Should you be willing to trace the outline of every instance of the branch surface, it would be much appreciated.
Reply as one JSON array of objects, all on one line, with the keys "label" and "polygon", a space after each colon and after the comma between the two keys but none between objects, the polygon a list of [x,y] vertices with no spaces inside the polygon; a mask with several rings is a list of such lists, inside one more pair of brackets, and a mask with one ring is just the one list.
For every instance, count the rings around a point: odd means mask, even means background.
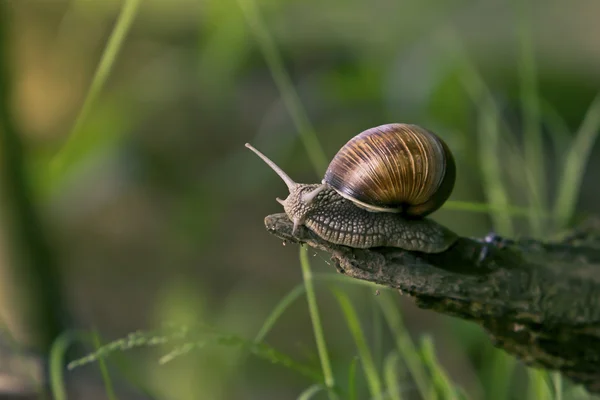
[{"label": "branch surface", "polygon": [[326,242],[303,226],[292,236],[293,225],[284,213],[265,217],[265,225],[269,232],[288,242],[305,243],[312,247],[329,252],[339,272],[351,277],[368,281],[394,288],[414,298],[418,306],[472,321],[482,326],[489,334],[495,346],[503,349],[529,365],[557,370],[577,383],[583,384],[590,392],[600,393],[600,219],[590,221],[562,241],[549,243],[530,240],[507,241],[499,240],[490,241],[462,238],[448,250],[439,254],[428,254],[391,248],[355,249]]}]

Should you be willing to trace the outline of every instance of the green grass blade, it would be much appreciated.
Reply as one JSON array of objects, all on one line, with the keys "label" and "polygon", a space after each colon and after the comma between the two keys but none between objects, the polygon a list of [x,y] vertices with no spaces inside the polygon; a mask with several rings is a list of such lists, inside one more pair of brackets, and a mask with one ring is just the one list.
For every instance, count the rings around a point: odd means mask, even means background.
[{"label": "green grass blade", "polygon": [[370,392],[372,398],[380,399],[382,395],[382,386],[380,378],[372,357],[370,350],[361,328],[357,314],[347,295],[343,292],[335,288],[330,288],[336,298],[342,310],[349,329],[353,337],[359,354]]},{"label": "green grass blade", "polygon": [[552,151],[558,164],[563,165],[566,154],[565,149],[568,149],[571,145],[573,139],[567,123],[556,108],[549,102],[541,98],[541,103],[542,119],[548,131],[548,135],[551,141]]},{"label": "green grass blade", "polygon": [[298,95],[286,70],[281,56],[277,49],[276,45],[267,28],[262,18],[259,10],[254,0],[238,0],[238,3],[267,63],[276,84],[284,102],[300,135],[301,140],[308,154],[310,161],[319,177],[325,172],[328,162],[327,158],[318,140],[315,130],[310,121]]},{"label": "green grass blade", "polygon": [[[453,30],[447,30],[443,44],[457,55],[463,70],[462,77],[463,85],[475,104],[480,105],[478,139],[488,150],[485,155],[479,151],[482,167],[487,167],[483,174],[484,180],[484,189],[488,201],[493,201],[492,205],[496,211],[491,214],[495,229],[504,234],[513,234],[513,227],[512,222],[508,220],[510,206],[508,201],[510,197],[507,189],[501,180],[501,174],[492,172],[499,169],[492,164],[498,164],[497,148],[501,145],[508,148],[502,155],[502,169],[511,166],[506,172],[513,178],[514,182],[521,185],[520,192],[524,193],[529,204],[529,218],[532,231],[538,234],[542,233],[540,227],[544,223],[543,219],[548,213],[547,206],[542,205],[545,187],[544,183],[534,178],[534,174],[530,169],[530,165],[544,165],[542,153],[532,155],[537,161],[531,161],[523,154],[515,136],[511,132],[511,128],[503,118],[499,109],[495,103],[492,92],[487,86],[475,67],[470,61],[457,36]],[[535,86],[533,90],[535,96],[532,111],[528,114],[532,125],[535,123],[528,145],[529,153],[535,153],[534,144],[535,140],[541,140],[541,136],[536,136],[536,128],[539,132],[540,101]],[[491,143],[486,143],[489,139],[490,132],[495,146],[492,150]],[[493,128],[489,133],[485,129],[486,125]],[[543,150],[541,145],[539,151]]]},{"label": "green grass blade", "polygon": [[300,374],[318,383],[323,383],[323,376],[319,370],[311,365],[304,364],[297,361],[290,356],[264,343],[257,343],[253,341],[234,334],[222,333],[213,331],[201,333],[190,338],[179,342],[172,351],[162,356],[158,363],[165,364],[179,357],[187,354],[195,350],[200,350],[210,345],[218,345],[231,348],[236,347],[251,353],[255,356],[271,363],[283,366]]},{"label": "green grass blade", "polygon": [[103,87],[111,71],[118,54],[128,33],[137,13],[141,0],[124,0],[123,6],[94,75],[89,89],[81,109],[77,117],[68,139],[56,156],[51,160],[50,167],[50,172],[52,176],[60,174],[72,156],[72,153],[76,151],[83,124]]},{"label": "green grass blade", "polygon": [[[116,396],[108,368],[105,361],[104,357],[99,357],[98,362],[107,397],[110,400],[117,400],[117,396]],[[102,346],[99,334],[94,330],[92,333],[92,340],[96,349],[99,350]]]},{"label": "green grass blade", "polygon": [[280,301],[269,315],[263,324],[261,328],[255,338],[255,342],[259,342],[263,341],[266,336],[278,320],[292,303],[302,295],[305,291],[305,285],[300,284],[295,287]]},{"label": "green grass blade", "polygon": [[500,113],[489,90],[475,68],[470,63],[460,44],[451,31],[448,36],[451,44],[460,55],[463,72],[461,78],[466,91],[478,107],[478,119],[477,136],[479,162],[481,169],[483,189],[487,200],[491,207],[492,211],[490,215],[495,230],[504,235],[511,235],[513,231],[513,225],[508,213],[510,205],[508,192],[502,178],[502,167],[499,162],[496,152],[500,144],[500,128],[501,120]]},{"label": "green grass blade", "polygon": [[[501,213],[504,215],[518,217],[529,217],[533,210],[529,208],[506,205],[500,206],[496,204],[461,201],[449,200],[443,205],[443,209],[458,211],[463,211],[479,213]],[[553,215],[547,213],[541,216],[547,219],[553,218]]]},{"label": "green grass blade", "polygon": [[581,384],[577,386],[573,386],[568,389],[565,393],[565,398],[569,400],[597,400],[597,396],[592,397]]},{"label": "green grass blade", "polygon": [[565,163],[562,169],[563,172],[561,176],[554,210],[557,226],[560,230],[566,228],[575,211],[577,201],[585,168],[591,154],[592,149],[600,131],[600,94],[598,94],[590,106],[565,159]]},{"label": "green grass blade", "polygon": [[348,400],[357,400],[356,383],[356,369],[359,358],[354,356],[349,367],[348,378]]},{"label": "green grass blade", "polygon": [[371,292],[369,299],[371,304],[372,328],[372,342],[373,356],[375,365],[378,370],[382,368],[383,350],[383,328],[382,317],[380,308],[378,304],[378,296],[373,296]]},{"label": "green grass blade", "polygon": [[480,98],[480,107],[478,119],[479,147],[478,155],[483,179],[483,186],[487,201],[489,202],[496,211],[491,214],[494,227],[499,233],[506,235],[512,235],[514,231],[512,220],[507,214],[510,204],[508,192],[503,182],[502,173],[502,168],[497,152],[499,145],[500,132],[499,119],[495,107],[489,97]]},{"label": "green grass blade", "polygon": [[106,357],[111,354],[117,352],[124,352],[135,348],[146,347],[153,347],[167,344],[171,342],[178,341],[185,337],[189,334],[189,329],[185,326],[170,326],[166,329],[150,331],[136,331],[129,334],[124,338],[117,339],[102,346],[91,353],[78,359],[70,361],[66,368],[70,370],[98,361],[100,357]]},{"label": "green grass blade", "polygon": [[322,391],[326,389],[323,385],[319,384],[316,384],[311,386],[305,390],[299,395],[298,400],[308,400],[312,399],[315,395]]},{"label": "green grass blade", "polygon": [[[261,342],[279,319],[294,301],[304,294],[306,289],[304,284],[299,284],[284,296],[269,315],[262,326],[255,338],[255,342]],[[362,286],[366,286],[375,290],[379,286],[373,283],[354,279],[335,273],[317,273],[312,275],[315,282],[337,282]]]},{"label": "green grass blade", "polygon": [[198,330],[192,330],[187,326],[173,325],[159,330],[147,331],[137,331],[127,336],[101,346],[97,334],[95,339],[96,347],[95,351],[79,359],[70,362],[67,369],[73,369],[94,362],[98,361],[99,363],[109,355],[116,352],[121,353],[128,350],[141,347],[172,346],[173,350],[159,358],[159,364],[167,363],[194,350],[198,350],[210,345],[218,345],[232,348],[237,347],[271,363],[281,365],[319,383],[324,381],[323,376],[318,368],[295,361],[292,357],[273,348],[265,343],[256,343],[255,341],[246,339],[238,335],[218,332],[212,326],[200,325]]},{"label": "green grass blade", "polygon": [[254,355],[276,364],[282,365],[303,375],[317,382],[323,382],[324,378],[320,371],[312,366],[303,364],[294,360],[291,356],[285,354],[263,343],[257,344],[235,335],[220,335],[217,343],[222,345],[229,346],[235,345],[247,349],[253,353]]},{"label": "green grass blade", "polygon": [[456,388],[456,395],[458,400],[469,400],[469,397],[466,392],[463,388]]},{"label": "green grass blade", "polygon": [[524,154],[526,170],[531,178],[529,189],[533,202],[529,206],[535,211],[530,214],[530,224],[535,235],[540,237],[544,228],[537,211],[544,213],[546,209],[545,199],[546,191],[546,183],[544,155],[544,146],[540,123],[540,104],[538,93],[534,49],[530,29],[531,3],[527,1],[517,1],[513,2],[517,10],[519,22],[518,37],[520,52],[519,72],[521,95],[521,105],[524,127]]},{"label": "green grass blade", "polygon": [[560,373],[558,372],[553,372],[551,375],[554,392],[554,396],[555,400],[562,400],[563,396],[562,377]]},{"label": "green grass blade", "polygon": [[[481,148],[478,152],[483,171],[482,176],[484,181],[483,185],[487,200],[491,203],[494,210],[491,214],[495,229],[502,234],[512,235],[514,231],[512,221],[508,218],[510,207],[508,190],[502,180],[501,170],[507,165],[513,166],[507,172],[520,183],[529,203],[529,219],[534,222],[532,229],[536,230],[537,221],[549,212],[540,209],[540,194],[537,189],[537,183],[527,167],[528,163],[521,151],[515,137],[511,132],[510,127],[502,117],[501,113],[494,101],[492,93],[474,66],[470,61],[457,36],[453,30],[447,30],[443,44],[446,48],[450,48],[457,56],[463,71],[461,78],[466,91],[474,103],[479,106],[479,117],[478,140]],[[499,167],[497,150],[500,145],[507,146],[508,150],[503,153],[503,164]]]},{"label": "green grass blade", "polygon": [[[450,49],[459,57],[458,61],[462,72],[460,78],[463,86],[467,94],[475,105],[479,105],[482,99],[487,99],[502,131],[511,132],[510,124],[503,117],[501,111],[495,102],[492,90],[486,84],[483,78],[477,69],[472,63],[457,37],[455,32],[447,29],[443,44]],[[512,153],[519,156],[516,160],[520,164],[524,163],[524,159],[519,153],[519,144],[515,136],[510,133],[502,137],[502,144],[506,145]]]},{"label": "green grass blade", "polygon": [[53,398],[56,400],[67,400],[67,392],[65,386],[64,374],[65,358],[66,353],[70,345],[75,341],[75,335],[71,332],[66,332],[57,337],[52,345],[49,356],[49,368],[50,386]]},{"label": "green grass blade", "polygon": [[432,338],[428,336],[423,336],[421,343],[421,348],[423,359],[430,370],[433,378],[433,382],[438,392],[442,394],[442,399],[454,400],[458,399],[458,395],[446,373],[438,362],[436,357]]},{"label": "green grass blade", "polygon": [[398,382],[399,377],[399,373],[398,368],[399,357],[397,352],[391,352],[386,358],[384,365],[384,374],[388,396],[392,400],[400,400],[402,399],[400,386]]},{"label": "green grass blade", "polygon": [[353,285],[363,286],[371,288],[375,291],[376,289],[385,290],[389,288],[374,283],[372,282],[360,280],[336,273],[314,273],[314,279],[319,281],[328,282],[335,282]]},{"label": "green grass blade", "polygon": [[45,199],[62,190],[61,184],[69,173],[72,167],[111,152],[121,144],[125,133],[130,131],[139,115],[136,105],[132,104],[126,96],[121,94],[113,97],[106,96],[102,101],[97,102],[93,113],[88,116],[84,135],[80,135],[69,152],[68,159],[62,165],[60,169],[48,170],[48,163],[53,161],[41,156],[32,162],[32,169],[35,186],[41,199]]},{"label": "green grass blade", "polygon": [[380,305],[387,323],[394,337],[397,350],[408,369],[422,398],[427,398],[430,392],[429,389],[431,385],[430,379],[422,363],[420,353],[413,342],[403,324],[401,318],[400,311],[396,305],[391,293],[381,291],[380,299]]},{"label": "green grass blade", "polygon": [[273,363],[279,364],[296,371],[312,379],[317,382],[323,382],[324,380],[323,376],[317,369],[307,365],[302,364],[296,361],[290,356],[283,353],[263,343],[258,344],[235,335],[227,334],[220,334],[216,336],[217,344],[228,346],[239,346],[252,352],[254,355],[264,359]]},{"label": "green grass blade", "polygon": [[485,354],[485,359],[488,364],[488,369],[485,374],[485,383],[488,400],[505,400],[509,398],[509,393],[511,386],[512,378],[516,365],[516,361],[505,353],[495,348],[493,348]]},{"label": "green grass blade", "polygon": [[312,273],[308,257],[308,249],[301,245],[300,250],[300,260],[308,305],[316,343],[326,387],[329,389],[330,398],[332,395],[335,382],[329,358],[324,334],[319,313],[313,281]]},{"label": "green grass blade", "polygon": [[140,369],[135,365],[135,361],[130,360],[123,353],[114,353],[112,356],[112,365],[123,379],[133,388],[143,395],[149,400],[156,400],[160,398],[153,388],[148,387],[149,383],[146,378],[145,371]]},{"label": "green grass blade", "polygon": [[529,368],[528,371],[529,380],[528,391],[528,399],[532,400],[545,399],[550,399],[552,398],[550,389],[547,382],[547,378],[548,374],[542,370],[537,370],[533,368]]}]

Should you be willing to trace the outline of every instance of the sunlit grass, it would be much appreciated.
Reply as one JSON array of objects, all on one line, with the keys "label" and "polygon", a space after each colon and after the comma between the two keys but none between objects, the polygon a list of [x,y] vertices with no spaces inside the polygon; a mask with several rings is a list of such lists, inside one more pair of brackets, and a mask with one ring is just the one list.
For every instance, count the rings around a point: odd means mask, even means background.
[{"label": "sunlit grass", "polygon": [[321,146],[314,128],[311,123],[286,69],[281,56],[261,16],[260,10],[254,0],[237,0],[240,7],[266,61],[287,109],[291,116],[313,167],[318,175],[322,175],[326,170],[328,163],[327,158]]},{"label": "sunlit grass", "polygon": [[329,389],[329,394],[330,398],[337,398],[333,391],[335,384],[334,377],[330,362],[323,329],[319,313],[313,281],[312,273],[307,253],[309,250],[302,246],[300,248],[300,261],[308,305],[316,343],[326,387]]},{"label": "sunlit grass", "polygon": [[[257,342],[263,341],[278,320],[294,302],[306,293],[306,287],[303,283],[297,285],[291,290],[279,301],[263,323],[255,338],[256,343]],[[311,271],[313,281],[323,283],[334,282],[374,288],[379,287],[375,284],[370,282],[357,280],[342,275],[331,273],[312,273]]]},{"label": "sunlit grass", "polygon": [[122,8],[93,77],[89,89],[66,142],[61,148],[51,161],[49,168],[50,178],[52,182],[56,176],[61,174],[68,165],[73,157],[79,152],[80,142],[86,142],[86,138],[82,136],[83,132],[82,128],[92,108],[95,104],[110,74],[127,35],[132,25],[142,0],[124,0]]},{"label": "sunlit grass", "polygon": [[425,364],[429,369],[432,377],[432,382],[431,393],[427,398],[431,399],[439,397],[440,399],[454,400],[458,399],[458,392],[449,378],[447,374],[436,359],[433,340],[430,336],[423,336],[421,340],[421,351],[423,360]]},{"label": "sunlit grass", "polygon": [[534,49],[531,32],[532,3],[528,1],[513,1],[518,20],[518,41],[520,49],[520,56],[518,64],[518,68],[520,79],[521,101],[521,110],[523,117],[523,131],[524,167],[530,177],[528,189],[532,211],[529,219],[532,232],[537,237],[541,236],[544,229],[543,220],[539,217],[546,212],[547,195],[546,190],[547,185],[546,166],[544,154],[544,142],[541,130],[540,100],[538,91]]},{"label": "sunlit grass", "polygon": [[49,369],[50,387],[52,395],[55,400],[67,400],[67,392],[65,387],[64,366],[66,363],[66,352],[75,339],[74,335],[70,332],[63,332],[54,342],[51,348],[49,356]]},{"label": "sunlit grass", "polygon": [[562,400],[563,396],[563,390],[562,377],[559,372],[554,372],[551,374],[555,400]]},{"label": "sunlit grass", "polygon": [[266,336],[278,320],[284,313],[293,302],[305,293],[307,287],[303,284],[300,284],[295,287],[281,300],[277,304],[274,310],[270,313],[268,317],[263,324],[261,328],[257,334],[255,338],[255,342],[259,342],[263,341]]},{"label": "sunlit grass", "polygon": [[341,308],[350,332],[353,337],[359,354],[362,367],[367,380],[371,398],[380,398],[382,395],[382,383],[377,369],[373,360],[373,356],[365,338],[363,331],[360,325],[359,318],[347,295],[342,291],[335,288],[331,289]]},{"label": "sunlit grass", "polygon": [[528,395],[527,399],[531,400],[546,399],[553,398],[552,393],[548,384],[548,373],[543,370],[538,370],[531,367],[528,371],[529,378]]},{"label": "sunlit grass", "polygon": [[571,145],[566,154],[557,192],[557,198],[555,203],[554,212],[557,228],[562,229],[566,228],[573,217],[575,213],[578,196],[586,166],[589,160],[593,147],[600,132],[600,94],[598,94],[590,106],[578,131]]},{"label": "sunlit grass", "polygon": [[[118,400],[114,390],[114,386],[111,379],[105,359],[103,357],[99,357],[98,362],[101,374],[102,379],[106,394],[108,400]],[[95,350],[101,349],[102,345],[100,337],[97,331],[95,329],[92,333],[92,340]]]},{"label": "sunlit grass", "polygon": [[393,336],[397,352],[405,364],[414,381],[417,388],[422,398],[428,398],[431,383],[428,375],[424,367],[419,351],[411,338],[402,321],[401,315],[390,292],[386,291],[382,291],[380,296],[381,298],[380,305],[389,328]]},{"label": "sunlit grass", "polygon": [[[498,116],[491,105],[489,98],[481,98],[481,94],[479,98],[482,105],[479,113],[478,130],[480,133],[478,153],[482,172],[482,181],[488,202],[494,206],[496,210],[507,210],[510,206],[509,198],[506,187],[503,183],[502,172],[503,167],[500,159],[496,154],[499,143],[500,130]],[[490,213],[492,214],[494,230],[504,235],[514,235],[514,227],[508,212],[504,211]]]},{"label": "sunlit grass", "polygon": [[[546,105],[543,114],[541,104],[545,104],[537,92],[535,65],[533,58],[530,40],[526,27],[521,29],[519,43],[524,42],[521,46],[521,105],[525,120],[523,150],[519,146],[517,139],[502,116],[489,89],[461,46],[454,32],[448,31],[443,40],[458,54],[463,70],[462,78],[465,89],[479,109],[479,122],[478,131],[480,164],[482,169],[482,182],[488,203],[488,207],[475,204],[449,204],[448,209],[468,209],[473,212],[489,212],[495,231],[515,234],[511,217],[529,217],[531,233],[540,238],[549,237],[547,228],[553,225],[557,230],[564,229],[574,216],[579,191],[587,163],[600,129],[600,95],[596,97],[590,106],[579,129],[572,140],[566,131],[564,121]],[[550,176],[541,153],[543,148],[542,122],[548,127],[554,146],[561,173],[558,180]],[[527,207],[516,206],[512,200],[503,171],[507,171],[513,176],[522,176],[524,182],[510,182],[515,185],[520,184],[520,192],[525,194],[529,202]],[[551,179],[559,181],[553,209],[548,211],[546,196],[546,183]],[[499,154],[503,144],[510,150]]]},{"label": "sunlit grass", "polygon": [[357,365],[359,361],[359,357],[354,357],[351,362],[348,371],[348,400],[357,400],[356,386],[357,388],[356,382],[357,372],[356,374],[357,369]]},{"label": "sunlit grass", "polygon": [[[507,161],[501,159],[498,154],[498,149],[502,143],[507,141],[506,136],[500,135],[504,130],[504,125],[498,108],[494,101],[492,96],[484,81],[470,61],[458,38],[450,29],[444,37],[444,43],[448,44],[458,56],[458,61],[461,66],[461,80],[467,93],[477,107],[477,129],[476,133],[478,165],[481,169],[482,187],[487,201],[490,207],[489,212],[494,230],[503,235],[514,235],[514,228],[511,216],[514,207],[510,202],[508,189],[505,183],[502,172]],[[517,154],[516,144],[509,139],[508,143],[514,150],[510,153]],[[527,216],[531,214],[531,210],[527,210]]]},{"label": "sunlit grass", "polygon": [[[163,365],[167,364],[178,358],[186,355],[194,351],[200,351],[208,346],[222,346],[232,348],[241,348],[259,358],[284,367],[296,372],[314,382],[323,383],[323,376],[321,372],[310,364],[303,363],[263,342],[257,343],[235,334],[218,332],[215,328],[200,324],[196,326],[169,326],[151,331],[138,331],[127,336],[99,346],[92,352],[83,357],[70,361],[66,366],[70,370],[92,363],[107,359],[111,354],[142,348],[171,347],[170,351],[166,352],[156,363]],[[59,360],[66,348],[63,341],[57,342],[56,359]],[[57,373],[57,380],[62,376]]]},{"label": "sunlit grass", "polygon": [[320,392],[327,389],[326,387],[321,384],[314,384],[301,393],[298,397],[297,400],[309,400],[313,398]]},{"label": "sunlit grass", "polygon": [[511,383],[513,380],[513,374],[517,365],[517,361],[511,356],[497,349],[492,349],[485,354],[488,361],[487,369],[484,382],[486,386],[486,392],[489,400],[503,400],[509,398],[511,394]]},{"label": "sunlit grass", "polygon": [[398,353],[394,351],[389,354],[386,358],[384,364],[384,376],[388,395],[391,400],[402,400],[401,388],[398,381],[400,375],[398,367],[400,360]]},{"label": "sunlit grass", "polygon": [[[449,200],[444,204],[443,208],[447,210],[456,211],[464,211],[474,213],[490,214],[495,215],[499,219],[509,216],[523,218],[528,218],[531,213],[531,209],[523,207],[514,206],[506,203],[504,201],[491,203],[482,203],[463,201]],[[496,189],[501,193],[505,194],[504,188],[500,186]],[[552,218],[552,214],[547,214],[543,216],[547,219]],[[496,170],[490,171],[490,175],[494,174]],[[493,124],[493,116],[491,119]]]}]

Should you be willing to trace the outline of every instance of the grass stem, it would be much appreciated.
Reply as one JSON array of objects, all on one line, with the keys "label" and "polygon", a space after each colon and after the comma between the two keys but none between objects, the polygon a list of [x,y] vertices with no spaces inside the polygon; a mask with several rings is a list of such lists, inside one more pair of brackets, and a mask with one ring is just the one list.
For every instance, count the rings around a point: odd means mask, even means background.
[{"label": "grass stem", "polygon": [[313,328],[315,339],[324,377],[325,384],[328,389],[328,392],[331,399],[335,398],[333,390],[335,382],[327,350],[327,347],[319,313],[314,286],[313,277],[308,257],[308,249],[303,246],[300,249],[300,260],[304,284],[306,289],[306,294],[310,316]]},{"label": "grass stem", "polygon": [[50,350],[49,357],[49,380],[52,397],[56,400],[67,400],[67,393],[64,376],[65,356],[69,347],[74,342],[74,335],[70,332],[65,332],[56,338]]},{"label": "grass stem", "polygon": [[595,143],[600,132],[600,94],[598,94],[588,109],[581,125],[566,155],[559,183],[558,191],[554,209],[554,215],[558,229],[565,229],[573,216],[575,212],[585,169]]},{"label": "grass stem", "polygon": [[137,13],[141,0],[124,0],[122,8],[117,20],[93,77],[91,84],[67,141],[51,161],[50,166],[50,173],[55,176],[61,173],[71,159],[78,146],[76,145],[82,133],[82,128],[89,114],[92,107],[95,103],[111,72],[118,54],[128,33]]},{"label": "grass stem", "polygon": [[354,339],[360,358],[361,363],[365,374],[370,392],[371,398],[379,400],[382,396],[382,385],[378,370],[374,361],[366,339],[360,324],[358,316],[348,296],[342,291],[332,287],[331,290],[336,298],[343,312],[348,328]]},{"label": "grass stem", "polygon": [[[99,367],[101,374],[107,397],[110,400],[117,400],[117,396],[116,396],[108,368],[105,360],[102,356],[98,358]],[[100,336],[97,331],[94,330],[92,333],[92,341],[97,351],[102,347]]]},{"label": "grass stem", "polygon": [[519,21],[518,38],[520,49],[520,58],[519,66],[521,107],[523,119],[524,158],[530,185],[530,206],[533,211],[530,215],[530,224],[533,234],[539,237],[543,234],[543,221],[540,215],[546,212],[545,199],[546,195],[546,183],[544,155],[544,145],[540,122],[540,104],[538,92],[534,49],[530,29],[530,8],[531,4],[527,1],[515,1]]},{"label": "grass stem", "polygon": [[238,0],[238,3],[251,30],[254,35],[280,93],[283,101],[289,112],[296,128],[300,135],[301,140],[308,154],[310,161],[318,175],[322,176],[326,169],[328,164],[327,158],[320,144],[315,131],[310,121],[288,73],[285,67],[281,56],[272,37],[269,32],[257,6],[254,0]]},{"label": "grass stem", "polygon": [[396,348],[400,356],[406,365],[422,398],[427,398],[430,392],[431,382],[422,362],[420,352],[415,345],[405,327],[402,321],[400,311],[397,306],[391,293],[387,293],[387,291],[382,291],[380,297],[381,299],[380,304],[383,314],[395,340]]}]

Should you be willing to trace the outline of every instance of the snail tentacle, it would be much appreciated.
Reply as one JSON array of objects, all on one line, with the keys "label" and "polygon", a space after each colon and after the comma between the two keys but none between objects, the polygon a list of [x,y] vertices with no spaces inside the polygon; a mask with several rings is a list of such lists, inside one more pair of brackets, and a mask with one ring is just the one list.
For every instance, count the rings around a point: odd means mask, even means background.
[{"label": "snail tentacle", "polygon": [[256,149],[248,143],[244,145],[251,150],[256,154],[276,172],[285,183],[288,188],[290,192],[297,186],[297,183],[290,178],[281,168],[262,153]]}]

